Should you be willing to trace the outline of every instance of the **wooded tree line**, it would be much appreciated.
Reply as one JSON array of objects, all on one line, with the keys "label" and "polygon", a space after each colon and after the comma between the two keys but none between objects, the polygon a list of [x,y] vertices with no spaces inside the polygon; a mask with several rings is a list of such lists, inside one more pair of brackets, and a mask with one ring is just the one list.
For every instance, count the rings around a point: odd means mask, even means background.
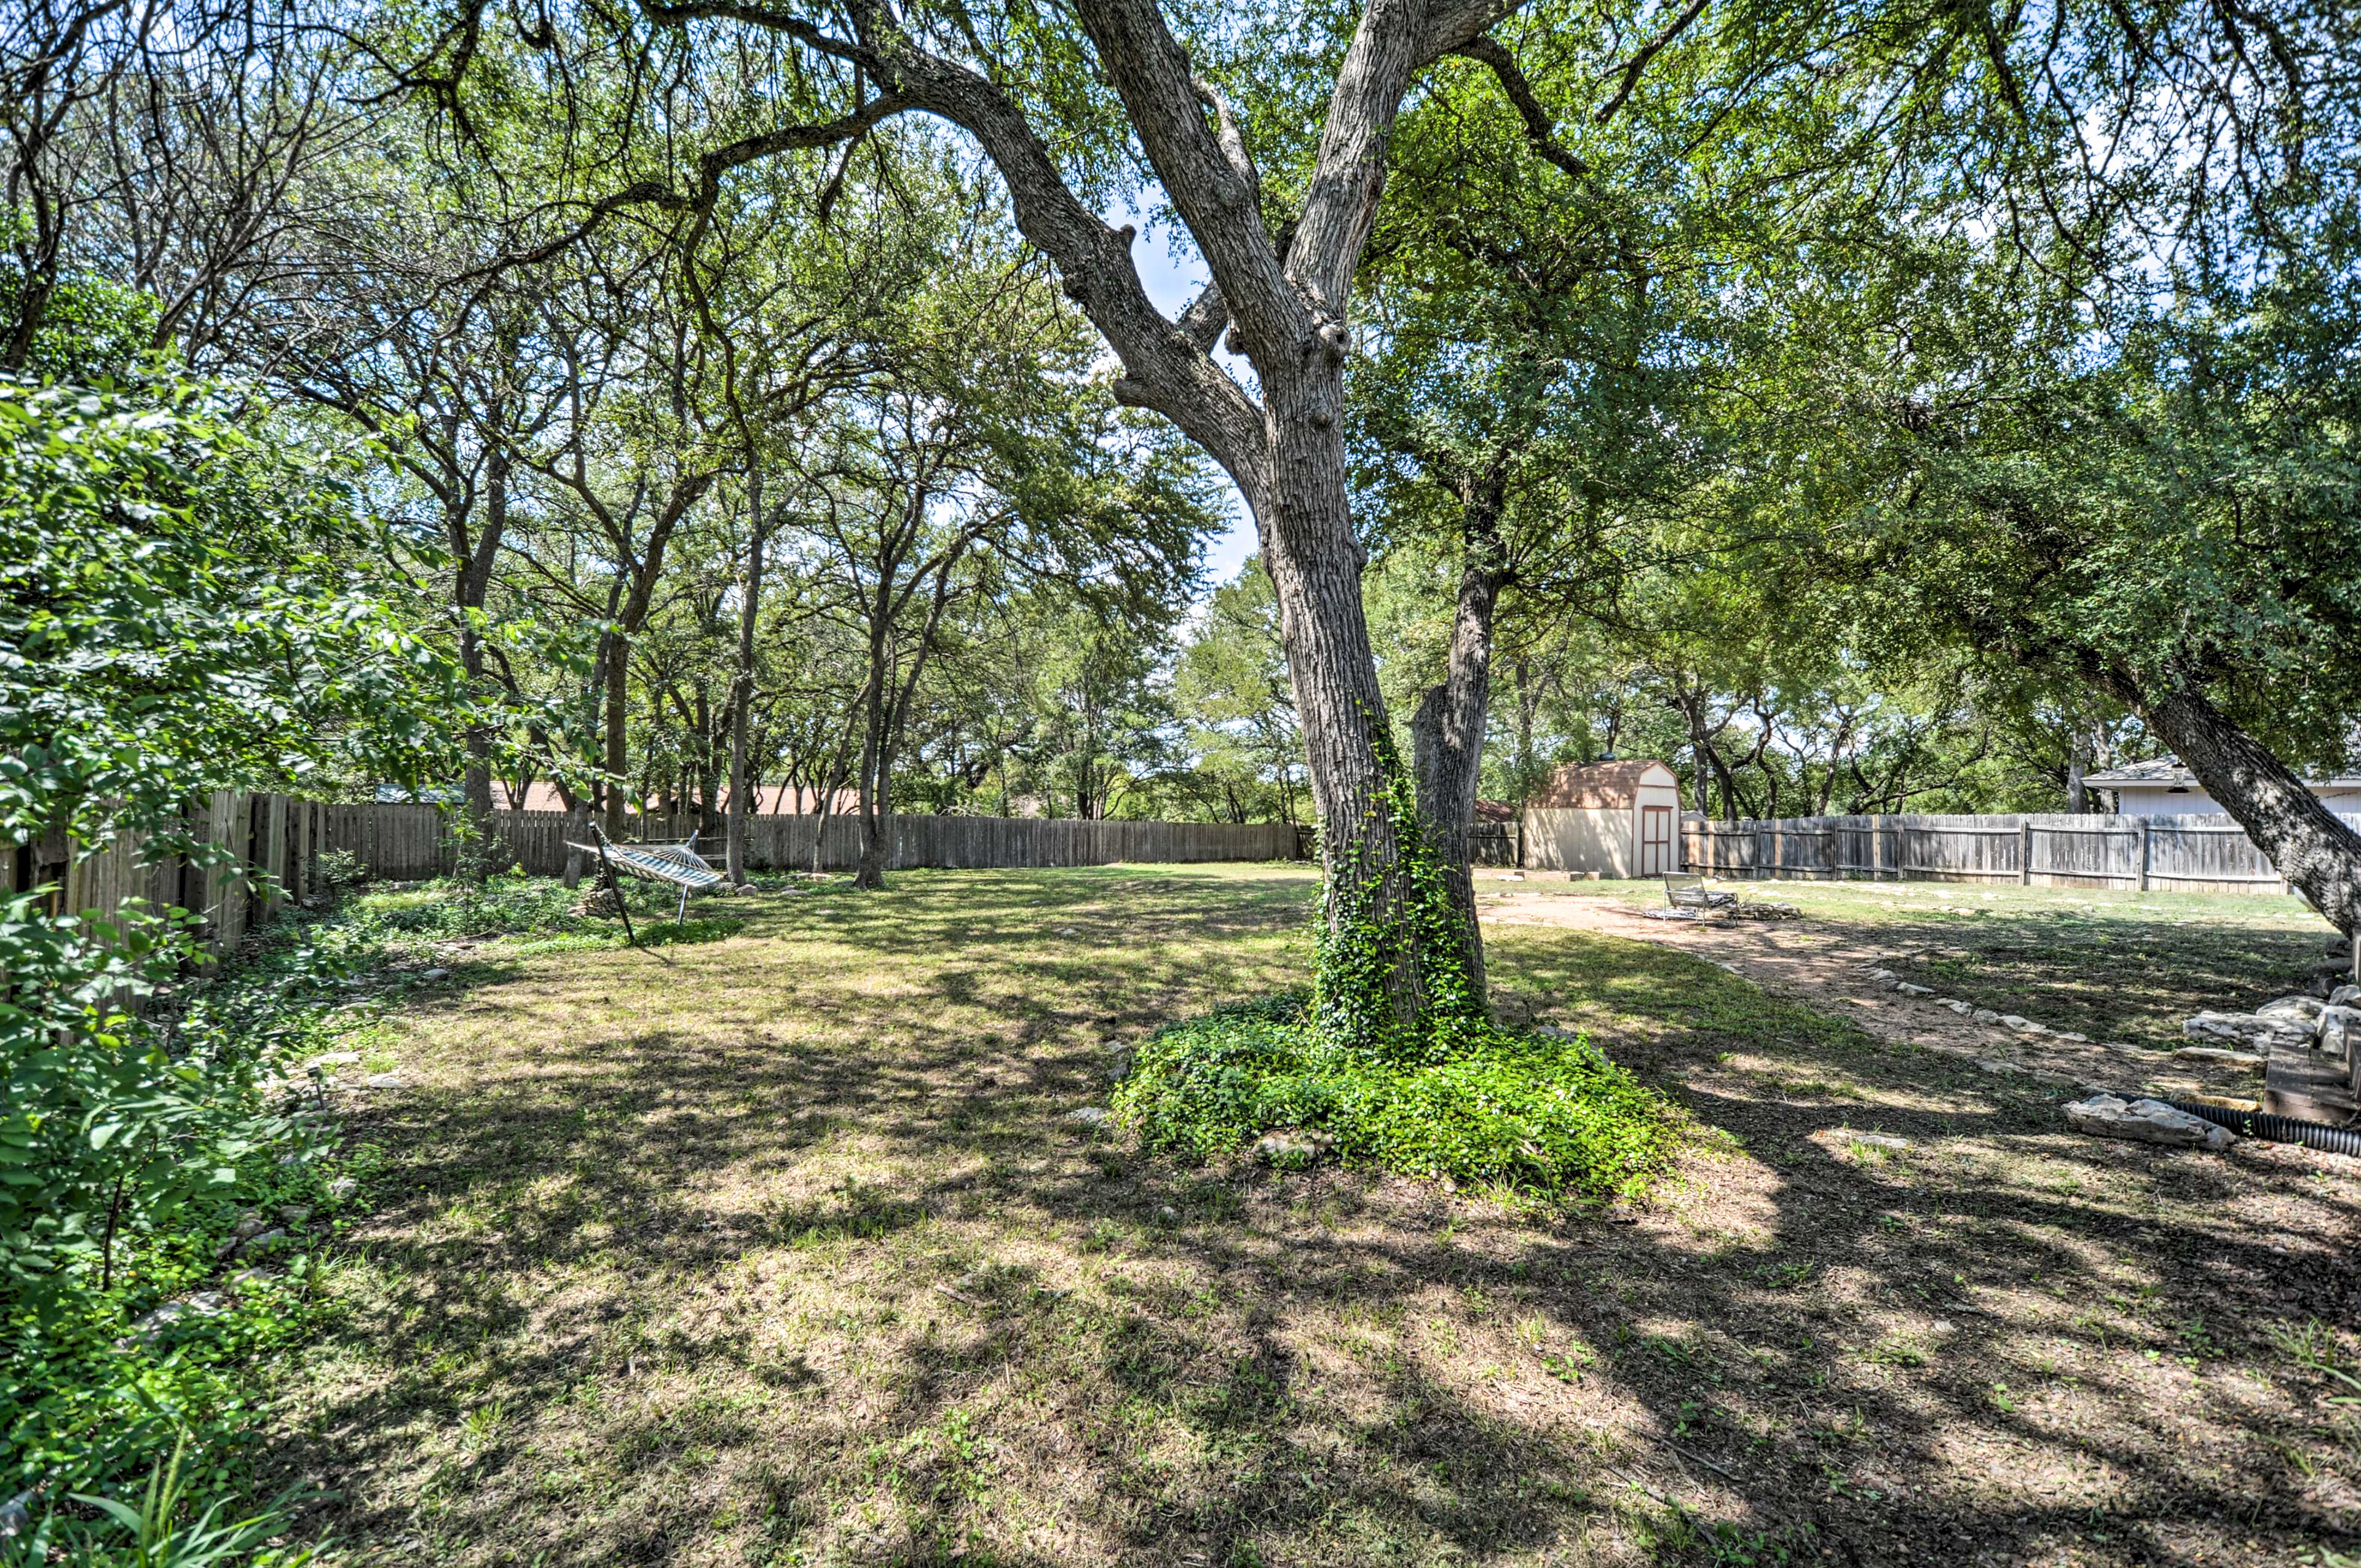
[{"label": "wooded tree line", "polygon": [[[631,9],[46,0],[11,25],[6,368],[87,378],[148,352],[246,388],[249,418],[293,442],[370,441],[368,500],[398,524],[381,579],[439,629],[473,695],[459,737],[469,809],[538,780],[618,828],[627,798],[719,806],[765,784],[904,808],[1291,817],[1326,823],[1330,872],[1401,908],[1405,825],[1378,808],[1392,752],[1415,777],[1420,836],[1454,865],[1476,796],[1521,795],[1560,759],[1647,751],[1679,762],[1697,808],[1725,814],[2060,805],[2093,766],[2171,748],[2340,922],[2361,907],[2355,844],[2293,778],[2345,761],[2356,706],[2353,477],[2355,30],[2344,9],[2181,3],[1922,8],[1901,0],[1559,6],[1391,0],[1346,17],[1092,0],[1055,15],[980,6],[653,5]],[[1180,238],[1211,280],[1177,319],[1150,305],[1126,210]],[[1258,530],[1256,565],[1203,596],[1194,568],[1228,479]],[[1427,959],[1403,936],[1385,961],[1391,1008],[1415,1014]]]}]

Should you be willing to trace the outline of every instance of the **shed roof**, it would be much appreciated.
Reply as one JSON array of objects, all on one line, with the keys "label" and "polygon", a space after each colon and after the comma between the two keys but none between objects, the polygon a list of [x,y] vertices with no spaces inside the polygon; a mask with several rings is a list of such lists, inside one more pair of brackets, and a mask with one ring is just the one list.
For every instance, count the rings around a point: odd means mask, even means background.
[{"label": "shed roof", "polygon": [[1642,783],[1675,785],[1678,778],[1665,763],[1653,759],[1630,759],[1587,764],[1564,763],[1528,802],[1531,806],[1547,809],[1616,807],[1632,806]]}]

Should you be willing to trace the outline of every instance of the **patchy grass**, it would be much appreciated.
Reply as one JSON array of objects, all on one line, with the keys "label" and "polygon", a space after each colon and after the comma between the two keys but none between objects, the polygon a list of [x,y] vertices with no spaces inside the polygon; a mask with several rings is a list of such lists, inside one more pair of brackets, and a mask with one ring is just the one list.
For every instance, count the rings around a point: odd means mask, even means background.
[{"label": "patchy grass", "polygon": [[[2200,1009],[2246,1010],[2301,989],[2315,967],[2329,961],[2324,940],[2335,933],[2301,900],[2280,895],[2195,894],[1951,883],[1784,881],[1730,884],[1800,907],[1812,929],[1839,927],[1887,946],[1896,974],[1985,1008],[2036,1016],[2054,1027],[2163,1049],[2184,1043],[2180,1024]],[[1657,883],[1563,883],[1535,876],[1516,886],[1518,894],[1610,899],[1642,907],[1662,905]]]},{"label": "patchy grass", "polygon": [[[412,1085],[350,1106],[346,1132],[389,1150],[388,1204],[326,1281],[343,1328],[283,1373],[278,1464],[342,1494],[309,1522],[367,1563],[1291,1563],[2287,1562],[2361,1547],[2361,1431],[2345,1381],[2361,1367],[2351,1257],[2361,1203],[2351,1161],[2255,1145],[2215,1157],[2078,1138],[2061,1129],[2056,1092],[1871,1036],[1676,951],[1576,929],[1498,928],[1489,955],[1504,1015],[1577,1028],[1722,1137],[1690,1155],[1649,1204],[1579,1220],[1355,1171],[1179,1165],[1068,1118],[1159,1025],[1298,981],[1309,964],[1310,876],[1278,867],[906,874],[882,896],[832,883],[738,901],[736,936],[676,948],[462,953],[445,981],[388,992],[371,1039]],[[1906,1137],[1903,1150],[1855,1142],[1853,1128]]]}]

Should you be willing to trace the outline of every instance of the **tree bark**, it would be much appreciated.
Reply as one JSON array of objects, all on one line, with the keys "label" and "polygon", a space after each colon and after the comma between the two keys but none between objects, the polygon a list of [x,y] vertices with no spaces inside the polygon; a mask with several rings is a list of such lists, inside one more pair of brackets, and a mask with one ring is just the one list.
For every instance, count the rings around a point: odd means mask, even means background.
[{"label": "tree bark", "polygon": [[2325,806],[2310,787],[2269,750],[2224,715],[2193,683],[2185,682],[2158,697],[2126,672],[2117,670],[2102,676],[2102,686],[2141,716],[2204,786],[2208,794],[2240,823],[2279,872],[2312,905],[2348,938],[2361,936],[2361,837]]},{"label": "tree bark", "polygon": [[608,777],[604,784],[606,830],[609,839],[620,840],[626,836],[625,801],[628,756],[626,729],[628,638],[619,634],[608,640],[606,672],[605,728],[605,768]]},{"label": "tree bark", "polygon": [[1483,948],[1475,900],[1468,844],[1479,787],[1481,757],[1487,729],[1495,612],[1501,581],[1496,510],[1480,504],[1468,513],[1466,544],[1444,680],[1425,694],[1412,719],[1414,765],[1419,808],[1442,867],[1461,934],[1462,953],[1473,995],[1481,1003],[1487,992]]},{"label": "tree bark", "polygon": [[[487,607],[491,576],[505,531],[511,459],[505,447],[496,445],[487,457],[483,494],[485,507],[482,525],[470,542],[464,511],[448,517],[448,530],[457,560],[455,587],[460,655],[472,705],[486,693],[487,661],[478,623]],[[471,715],[465,739],[467,759],[463,784],[467,845],[459,861],[460,875],[478,883],[505,867],[509,856],[492,831],[491,729],[478,717]]]},{"label": "tree bark", "polygon": [[730,795],[727,837],[727,875],[733,885],[746,885],[746,831],[753,803],[750,800],[748,754],[751,705],[753,694],[755,641],[764,561],[766,522],[759,466],[749,477],[751,532],[747,570],[741,592],[736,672],[730,716]]}]

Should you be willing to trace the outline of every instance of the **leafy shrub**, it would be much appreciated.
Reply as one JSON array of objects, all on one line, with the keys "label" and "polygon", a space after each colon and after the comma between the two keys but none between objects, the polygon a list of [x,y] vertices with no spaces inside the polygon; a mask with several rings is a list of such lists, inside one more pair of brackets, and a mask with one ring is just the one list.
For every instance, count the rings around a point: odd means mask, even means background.
[{"label": "leafy shrub", "polygon": [[1669,1165],[1682,1140],[1682,1118],[1669,1103],[1581,1039],[1525,1035],[1455,1019],[1445,1049],[1405,1052],[1351,1047],[1313,1024],[1302,998],[1291,996],[1235,1007],[1163,1029],[1137,1054],[1133,1073],[1115,1093],[1115,1111],[1150,1146],[1202,1159],[1240,1149],[1268,1129],[1299,1128],[1328,1135],[1344,1160],[1413,1176],[1580,1201],[1638,1195]]},{"label": "leafy shrub", "polygon": [[[187,990],[178,1014],[108,1014],[83,1037],[114,1041],[117,1060],[104,1081],[61,1046],[45,1080],[21,1061],[11,1085],[38,1091],[49,1113],[10,1117],[7,1172],[38,1173],[47,1191],[64,1196],[54,1214],[11,1230],[0,1265],[0,1494],[119,1491],[177,1442],[190,1450],[175,1486],[218,1497],[243,1480],[242,1444],[262,1414],[253,1370],[312,1328],[315,1303],[313,1247],[364,1184],[377,1152],[342,1149],[300,1095],[273,1086],[283,1065],[335,1042],[331,1008],[365,950],[335,926],[298,920],[268,932],[246,959]],[[280,1226],[281,1210],[310,1209],[308,1226],[289,1232],[266,1272],[245,1274],[246,1259],[221,1255],[246,1214]]]},{"label": "leafy shrub", "polygon": [[[359,506],[348,454],[308,456],[236,390],[117,365],[147,306],[84,289],[49,315],[58,339],[35,350],[57,375],[121,374],[103,389],[0,377],[0,843],[60,839],[82,854],[135,832],[150,856],[217,862],[228,850],[200,846],[186,807],[214,790],[267,787],[308,775],[413,779],[447,773],[468,696],[464,668],[421,632],[401,596],[366,586],[350,563],[395,550],[394,537]],[[266,1074],[320,1030],[321,1001],[341,992],[340,957],[291,929],[269,938],[256,960],[189,982],[203,961],[190,913],[131,905],[103,919],[59,909],[45,886],[0,904],[0,1495],[119,1494],[181,1437],[193,1457],[173,1484],[212,1497],[234,1486],[235,1442],[255,1423],[248,1364],[304,1324],[308,1269],[213,1286],[240,1209],[332,1208],[335,1155],[317,1124],[265,1091]],[[219,1310],[140,1326],[142,1317],[203,1281],[220,1294]],[[118,1561],[111,1547],[68,1545],[71,1561]]]}]

